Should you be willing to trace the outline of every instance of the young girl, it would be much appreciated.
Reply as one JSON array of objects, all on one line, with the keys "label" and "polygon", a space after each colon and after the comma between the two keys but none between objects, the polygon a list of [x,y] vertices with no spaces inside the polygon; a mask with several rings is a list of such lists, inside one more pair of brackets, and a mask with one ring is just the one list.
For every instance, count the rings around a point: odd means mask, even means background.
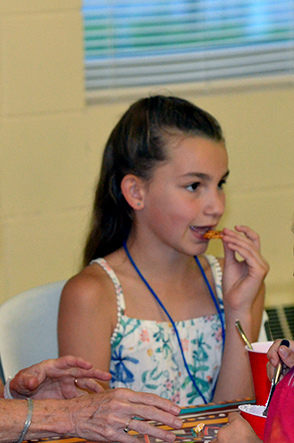
[{"label": "young girl", "polygon": [[[73,354],[89,360],[102,370],[112,372],[110,387],[127,387],[139,391],[151,392],[175,401],[181,406],[214,401],[225,401],[253,396],[250,371],[244,345],[235,326],[236,319],[240,320],[250,340],[257,341],[263,308],[264,292],[263,281],[268,271],[268,265],[261,255],[258,235],[247,226],[236,226],[234,230],[224,228],[222,238],[225,254],[224,261],[205,255],[209,240],[203,235],[218,225],[225,208],[224,185],[229,174],[227,154],[221,129],[217,121],[209,114],[191,103],[176,97],[154,96],[134,103],[116,125],[106,145],[95,201],[92,227],[85,250],[85,268],[66,284],[61,298],[59,322],[59,337],[60,355]],[[236,257],[237,253],[243,258],[240,262]]]}]

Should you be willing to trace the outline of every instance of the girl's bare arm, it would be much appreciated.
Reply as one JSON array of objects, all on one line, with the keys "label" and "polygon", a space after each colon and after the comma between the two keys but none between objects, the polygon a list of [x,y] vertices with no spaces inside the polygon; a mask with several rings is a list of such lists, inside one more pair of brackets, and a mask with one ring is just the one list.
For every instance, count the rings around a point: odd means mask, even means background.
[{"label": "girl's bare arm", "polygon": [[214,400],[219,401],[225,401],[251,397],[254,395],[251,378],[250,366],[243,342],[237,331],[235,324],[236,319],[239,319],[250,341],[255,342],[258,337],[264,302],[264,279],[269,269],[268,264],[261,255],[258,235],[248,227],[242,226],[236,226],[236,232],[225,228],[223,232],[223,240],[225,252],[223,282],[223,293],[226,323],[226,341],[223,358]]},{"label": "girl's bare arm", "polygon": [[86,268],[86,272],[84,271],[70,280],[66,285],[62,293],[59,312],[58,327],[59,352],[61,356],[71,354],[85,359],[93,363],[94,367],[98,368],[103,371],[108,371],[110,362],[110,339],[112,332],[112,324],[116,319],[116,300],[113,288],[108,284],[108,280],[104,285],[103,274],[101,283],[97,277],[97,274]]}]

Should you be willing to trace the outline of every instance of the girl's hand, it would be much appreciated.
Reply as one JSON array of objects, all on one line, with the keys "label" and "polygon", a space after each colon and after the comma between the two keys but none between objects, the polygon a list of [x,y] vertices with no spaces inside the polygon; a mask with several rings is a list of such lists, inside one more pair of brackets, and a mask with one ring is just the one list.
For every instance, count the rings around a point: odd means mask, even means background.
[{"label": "girl's hand", "polygon": [[[266,260],[262,256],[260,252],[260,242],[258,234],[248,227],[239,225],[235,227],[236,231],[231,230],[226,227],[223,231],[223,243],[225,252],[223,282],[224,302],[226,306],[234,311],[239,311],[250,312],[253,304],[262,286],[263,281],[269,270],[269,266]],[[236,258],[238,253],[243,260],[240,261]]]},{"label": "girl's hand", "polygon": [[66,399],[80,396],[86,393],[80,389],[85,389],[94,392],[100,392],[104,390],[98,381],[107,381],[111,378],[110,374],[93,368],[92,364],[81,358],[70,356],[66,356],[56,359],[49,359],[18,372],[15,377],[11,380],[10,387],[11,394],[15,398],[31,397],[35,399],[55,398],[56,399]]},{"label": "girl's hand", "polygon": [[[226,338],[224,352],[215,395],[214,401],[232,400],[238,398],[252,397],[254,395],[248,358],[243,341],[237,331],[235,321],[239,319],[250,342],[255,342],[258,338],[263,309],[264,295],[264,288],[263,281],[269,268],[267,263],[260,254],[259,236],[249,228],[244,226],[235,226],[236,231],[225,228],[223,232],[223,241],[225,252],[223,278],[223,296],[226,326]],[[242,384],[238,383],[242,378]],[[239,255],[240,260],[236,257]]]}]

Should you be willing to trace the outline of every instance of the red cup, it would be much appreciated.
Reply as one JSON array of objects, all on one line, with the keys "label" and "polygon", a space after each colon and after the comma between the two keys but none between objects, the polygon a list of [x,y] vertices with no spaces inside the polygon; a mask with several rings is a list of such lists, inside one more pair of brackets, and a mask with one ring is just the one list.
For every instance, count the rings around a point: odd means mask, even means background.
[{"label": "red cup", "polygon": [[267,352],[269,348],[273,342],[260,342],[252,343],[253,350],[249,349],[246,345],[245,348],[248,353],[250,364],[255,394],[256,402],[257,405],[265,405],[267,401],[271,385],[270,379],[268,379],[266,366],[268,361],[267,356]]},{"label": "red cup", "polygon": [[239,405],[239,408],[241,416],[249,423],[257,435],[261,440],[263,440],[266,417],[262,415],[263,412],[265,408],[265,406],[252,405],[248,404],[242,404],[244,405]]}]

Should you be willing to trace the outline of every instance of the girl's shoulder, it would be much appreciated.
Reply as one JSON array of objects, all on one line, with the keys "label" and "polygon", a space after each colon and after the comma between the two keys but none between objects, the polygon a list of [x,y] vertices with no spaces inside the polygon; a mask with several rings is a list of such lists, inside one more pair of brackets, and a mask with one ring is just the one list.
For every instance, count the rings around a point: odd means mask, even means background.
[{"label": "girl's shoulder", "polygon": [[111,282],[102,267],[94,263],[89,265],[67,281],[62,291],[61,300],[68,299],[76,303],[87,303],[87,305],[100,303],[109,299],[109,295],[113,292],[113,286]]}]

